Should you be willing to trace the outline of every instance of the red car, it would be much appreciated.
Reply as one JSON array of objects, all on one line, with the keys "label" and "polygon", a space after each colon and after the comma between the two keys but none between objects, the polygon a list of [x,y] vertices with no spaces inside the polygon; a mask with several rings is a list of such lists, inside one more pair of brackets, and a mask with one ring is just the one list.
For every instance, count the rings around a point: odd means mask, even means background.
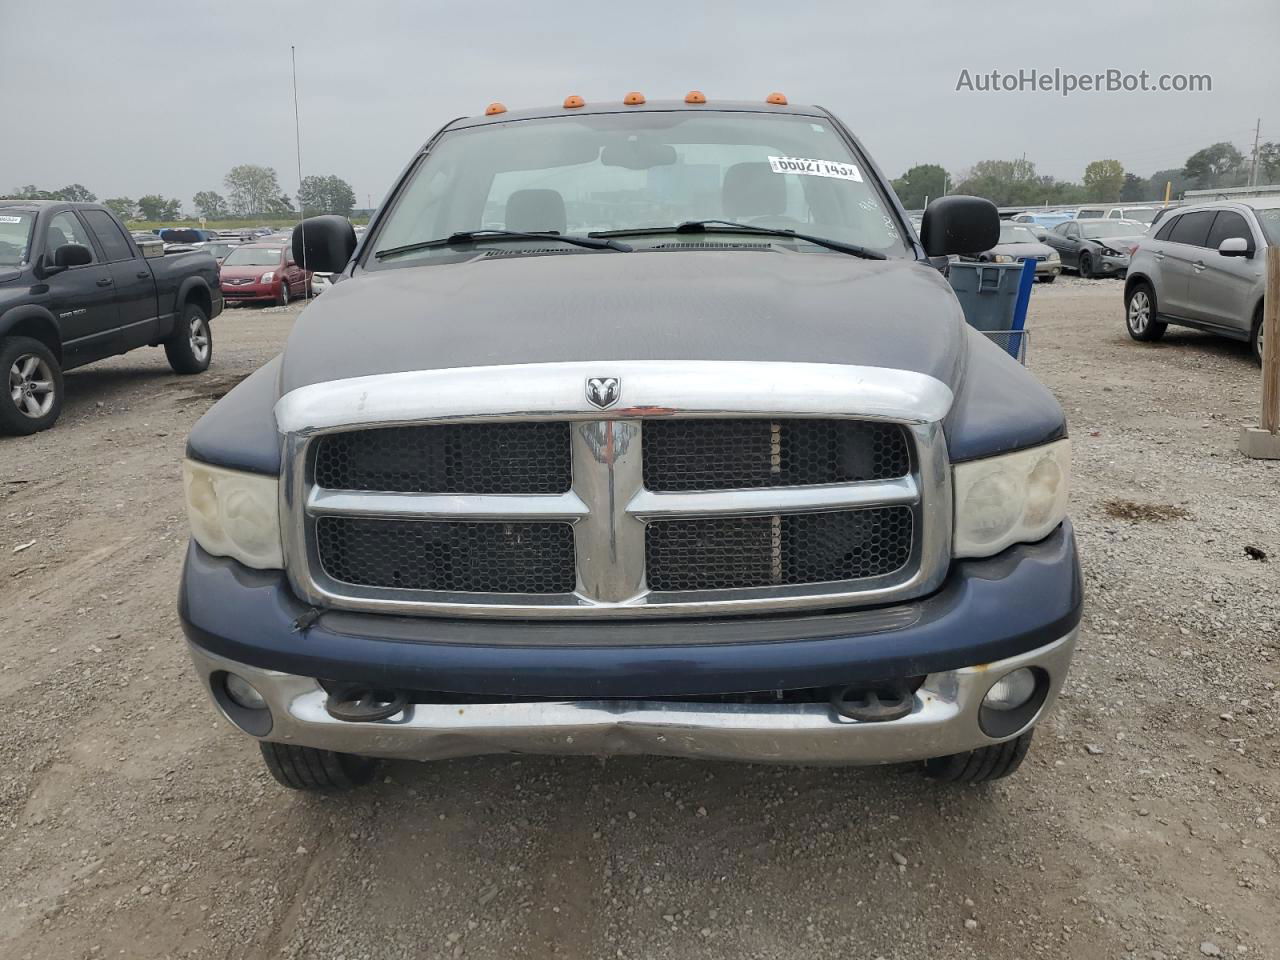
[{"label": "red car", "polygon": [[221,265],[220,284],[225,301],[232,302],[269,301],[282,305],[286,304],[294,297],[310,295],[312,273],[298,266],[289,247],[280,244],[254,243],[239,246],[229,252]]}]

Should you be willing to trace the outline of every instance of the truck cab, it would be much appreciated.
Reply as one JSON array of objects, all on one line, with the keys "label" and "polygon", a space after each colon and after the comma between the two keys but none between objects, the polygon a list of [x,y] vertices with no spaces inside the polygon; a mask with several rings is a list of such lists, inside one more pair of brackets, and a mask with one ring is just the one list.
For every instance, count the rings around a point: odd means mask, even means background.
[{"label": "truck cab", "polygon": [[360,243],[341,217],[309,218],[292,234],[296,260],[339,281],[301,315],[282,354],[231,391],[191,431],[183,472],[192,536],[178,603],[197,674],[222,716],[258,742],[272,775],[293,789],[346,789],[369,779],[379,758],[428,760],[494,752],[645,754],[799,764],[919,763],[936,778],[972,783],[1013,773],[1066,678],[1084,600],[1074,538],[1068,517],[1069,443],[1062,407],[1022,366],[967,325],[953,291],[931,260],[989,250],[1000,234],[995,206],[973,197],[944,197],[926,208],[918,238],[881,173],[843,122],[821,107],[789,105],[783,95],[718,104],[695,91],[682,100],[649,102],[637,92],[617,101],[509,112],[502,104],[444,126],[412,158]]}]

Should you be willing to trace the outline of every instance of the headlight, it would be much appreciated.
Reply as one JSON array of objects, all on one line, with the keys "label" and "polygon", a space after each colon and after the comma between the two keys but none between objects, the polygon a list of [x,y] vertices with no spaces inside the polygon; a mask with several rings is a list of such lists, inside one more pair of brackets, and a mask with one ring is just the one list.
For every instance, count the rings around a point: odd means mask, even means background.
[{"label": "headlight", "polygon": [[1048,254],[1047,259],[1049,261],[1059,261],[1060,257],[1059,253],[1055,249]]},{"label": "headlight", "polygon": [[274,272],[268,272],[263,274],[260,278],[260,283],[267,283],[271,282],[274,278]]},{"label": "headlight", "polygon": [[956,465],[954,469],[955,524],[953,552],[956,557],[983,557],[996,554],[1015,542],[1032,542],[1047,536],[1066,516],[1070,474],[1070,443],[1066,439],[1031,449]]},{"label": "headlight", "polygon": [[996,263],[1008,263],[1013,262],[1013,257],[1006,255],[994,255],[991,260]]},{"label": "headlight", "polygon": [[276,477],[223,469],[187,459],[183,463],[183,477],[190,528],[193,539],[208,553],[232,558],[257,569],[283,569],[278,502],[279,485]]}]

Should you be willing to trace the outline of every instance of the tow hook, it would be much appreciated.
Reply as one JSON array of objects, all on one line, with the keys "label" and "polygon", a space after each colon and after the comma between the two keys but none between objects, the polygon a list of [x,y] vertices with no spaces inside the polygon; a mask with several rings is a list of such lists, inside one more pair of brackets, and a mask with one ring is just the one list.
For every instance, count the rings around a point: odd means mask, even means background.
[{"label": "tow hook", "polygon": [[347,688],[329,694],[325,703],[325,709],[333,719],[348,722],[375,722],[388,719],[404,711],[408,703],[408,697],[402,692],[393,692],[389,699],[381,692],[376,692],[368,688]]},{"label": "tow hook", "polygon": [[842,688],[834,688],[830,700],[831,707],[840,715],[851,720],[870,723],[897,720],[910,714],[913,704],[913,694],[904,683],[874,687],[864,687],[846,686]]}]

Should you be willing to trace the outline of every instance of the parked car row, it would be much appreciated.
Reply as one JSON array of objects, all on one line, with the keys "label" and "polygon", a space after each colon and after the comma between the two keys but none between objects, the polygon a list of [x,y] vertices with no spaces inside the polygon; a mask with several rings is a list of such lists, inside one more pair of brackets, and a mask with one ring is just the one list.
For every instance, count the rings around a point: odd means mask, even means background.
[{"label": "parked car row", "polygon": [[973,256],[967,256],[960,259],[999,263],[1025,262],[1030,259],[1036,261],[1036,281],[1052,283],[1062,271],[1063,264],[1059,252],[1051,246],[1040,241],[1034,233],[1023,224],[1002,222],[1000,228],[999,242],[989,250]]}]

